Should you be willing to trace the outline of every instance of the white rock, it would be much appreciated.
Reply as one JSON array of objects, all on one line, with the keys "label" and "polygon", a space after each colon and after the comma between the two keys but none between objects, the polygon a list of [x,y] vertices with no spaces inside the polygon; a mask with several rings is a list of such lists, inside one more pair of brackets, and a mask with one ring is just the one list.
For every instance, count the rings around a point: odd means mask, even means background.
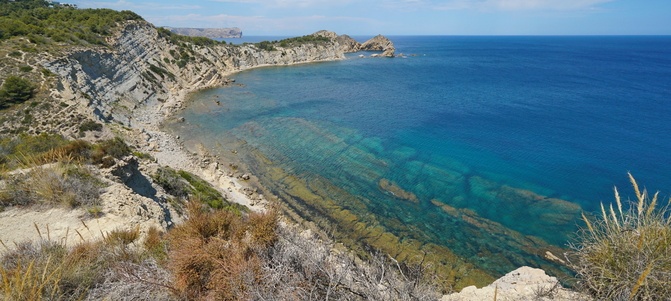
[{"label": "white rock", "polygon": [[494,300],[496,294],[496,300],[513,300],[517,301],[536,300],[540,301],[547,300],[565,301],[584,300],[590,300],[588,297],[562,287],[556,278],[547,275],[544,270],[524,266],[507,274],[493,283],[485,287],[479,289],[474,286],[465,287],[461,292],[443,296],[442,301],[469,301]]}]

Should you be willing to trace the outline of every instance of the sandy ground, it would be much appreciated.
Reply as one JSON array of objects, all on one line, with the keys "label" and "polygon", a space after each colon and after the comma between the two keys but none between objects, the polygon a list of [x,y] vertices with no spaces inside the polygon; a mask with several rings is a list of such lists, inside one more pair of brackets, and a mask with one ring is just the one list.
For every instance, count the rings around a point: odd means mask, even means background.
[{"label": "sandy ground", "polygon": [[[40,209],[36,208],[19,209],[13,208],[0,213],[0,239],[8,248],[12,248],[15,244],[28,241],[37,241],[41,239],[61,242],[71,245],[86,240],[99,238],[104,234],[117,229],[128,228],[127,218],[114,215],[107,215],[100,218],[92,219],[87,217],[87,213],[81,209],[74,210],[59,208]],[[0,253],[7,251],[3,247]]]}]

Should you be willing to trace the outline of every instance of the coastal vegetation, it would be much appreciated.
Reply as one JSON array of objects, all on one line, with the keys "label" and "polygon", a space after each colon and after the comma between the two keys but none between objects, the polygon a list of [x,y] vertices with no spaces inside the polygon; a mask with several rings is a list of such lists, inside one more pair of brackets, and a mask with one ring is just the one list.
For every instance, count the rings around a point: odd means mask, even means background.
[{"label": "coastal vegetation", "polygon": [[328,42],[331,40],[327,37],[318,35],[306,35],[304,36],[289,38],[274,42],[274,43],[278,43],[282,47],[292,47],[297,46],[308,43],[313,43]]},{"label": "coastal vegetation", "polygon": [[671,296],[671,288],[669,284],[669,275],[671,275],[671,198],[665,205],[658,192],[651,197],[645,189],[641,191],[634,177],[629,174],[636,198],[631,204],[623,203],[617,189],[615,189],[615,207],[612,203],[608,206],[601,205],[601,216],[593,218],[583,217],[586,227],[579,232],[576,241],[571,244],[572,251],[568,255],[570,267],[578,274],[578,288],[599,300],[668,300]]},{"label": "coastal vegetation", "polygon": [[333,251],[335,246],[301,234],[296,229],[279,226],[277,212],[240,214],[226,210],[217,210],[202,206],[196,202],[188,202],[188,220],[166,233],[151,229],[142,239],[138,229],[120,230],[109,233],[100,241],[84,241],[68,244],[48,239],[48,229],[35,228],[44,238],[39,242],[18,244],[13,249],[3,244],[7,250],[0,260],[0,297],[6,300],[89,300],[106,299],[199,300],[309,300],[436,300],[439,296],[422,269],[399,265],[382,254],[375,255],[372,261],[360,262],[343,251]]},{"label": "coastal vegetation", "polygon": [[109,35],[118,22],[129,20],[143,20],[140,16],[130,11],[116,11],[109,9],[77,9],[73,6],[56,4],[41,0],[20,0],[16,1],[2,0],[0,4],[0,41],[14,37],[28,37],[32,44],[57,43],[61,43],[85,45],[105,45],[105,37]]},{"label": "coastal vegetation", "polygon": [[193,174],[183,170],[178,171],[166,166],[162,166],[152,175],[152,179],[167,192],[177,198],[182,202],[188,199],[194,199],[199,201],[214,209],[226,209],[235,212],[248,212],[247,207],[238,204],[232,203],[225,199],[212,185]]},{"label": "coastal vegetation", "polygon": [[105,184],[90,166],[97,166],[103,168],[113,166],[115,161],[130,154],[130,149],[123,140],[117,138],[108,140],[104,140],[94,144],[79,140],[69,141],[60,135],[54,134],[29,135],[22,134],[14,137],[7,137],[0,139],[0,168],[3,172],[0,178],[4,181],[4,186],[0,194],[0,207],[39,205],[57,206],[61,205],[72,208],[81,206],[94,211],[100,205],[99,197]]},{"label": "coastal vegetation", "polygon": [[28,100],[33,96],[35,88],[34,84],[28,80],[24,78],[16,76],[10,76],[5,79],[3,84],[0,90],[0,109],[8,105],[8,104],[12,104],[24,102]]},{"label": "coastal vegetation", "polygon": [[260,49],[267,51],[273,51],[277,50],[276,46],[284,48],[293,47],[297,47],[306,44],[313,44],[326,42],[330,42],[330,38],[318,35],[313,34],[297,37],[289,38],[281,40],[267,41],[263,41],[254,44]]}]

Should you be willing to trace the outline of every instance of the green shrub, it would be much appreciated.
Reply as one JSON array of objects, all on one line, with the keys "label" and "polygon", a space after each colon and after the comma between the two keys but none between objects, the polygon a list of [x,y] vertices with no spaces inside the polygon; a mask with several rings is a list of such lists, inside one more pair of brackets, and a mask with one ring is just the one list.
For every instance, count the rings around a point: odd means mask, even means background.
[{"label": "green shrub", "polygon": [[622,204],[617,189],[615,189],[616,208],[611,204],[607,209],[601,204],[601,218],[589,219],[583,215],[586,228],[580,231],[576,242],[570,245],[572,250],[568,255],[569,266],[576,271],[580,288],[599,300],[671,300],[671,287],[669,283],[671,272],[671,200],[664,206],[658,206],[658,192],[651,199],[646,191],[641,192],[634,178],[629,175],[637,200],[629,209],[623,211]]},{"label": "green shrub", "polygon": [[168,193],[174,196],[182,198],[186,198],[191,192],[191,188],[187,182],[173,169],[169,167],[161,166],[153,176],[152,174],[152,179],[159,185]]},{"label": "green shrub", "polygon": [[326,37],[313,35],[305,35],[307,36],[296,37],[284,39],[279,41],[275,41],[273,44],[279,43],[281,47],[297,46],[310,43],[315,44],[321,43],[330,42],[330,39]]},{"label": "green shrub", "polygon": [[[46,44],[52,41],[84,45],[88,44],[99,45],[105,45],[105,38],[119,22],[127,20],[142,20],[141,16],[129,11],[116,11],[109,9],[78,9],[69,5],[61,5],[56,2],[36,0],[24,1],[0,1],[0,39],[7,39],[17,36],[27,36],[32,43],[41,44]],[[37,50],[31,47],[28,51]]]},{"label": "green shrub", "polygon": [[102,163],[105,156],[109,156],[118,159],[120,159],[133,153],[130,148],[120,137],[114,137],[116,138],[101,141],[93,146],[93,153],[92,158],[93,162],[98,163]]},{"label": "green shrub", "polygon": [[88,131],[98,131],[102,130],[103,125],[94,121],[87,120],[86,122],[82,123],[79,127],[79,132],[82,133]]},{"label": "green shrub", "polygon": [[272,42],[267,41],[263,41],[256,44],[256,46],[260,49],[268,51],[272,51],[276,50]]},{"label": "green shrub", "polygon": [[50,70],[42,68],[40,71],[44,76],[49,77],[55,75],[55,74],[50,71]]},{"label": "green shrub", "polygon": [[152,161],[155,161],[155,158],[150,154],[142,152],[136,151],[135,150],[132,154],[138,158],[140,159]]},{"label": "green shrub", "polygon": [[186,171],[181,170],[177,173],[183,178],[191,185],[193,189],[191,194],[194,198],[199,200],[207,204],[210,208],[221,209],[225,207],[228,203],[221,194],[213,187],[209,183],[198,177]]},{"label": "green shrub", "polygon": [[14,76],[8,76],[5,80],[0,91],[0,107],[4,106],[10,103],[20,103],[25,101],[33,97],[35,86],[28,80],[20,77]]},{"label": "green shrub", "polygon": [[[168,193],[182,200],[190,199],[199,201],[207,205],[211,208],[218,209],[223,209],[234,212],[237,214],[248,211],[246,207],[238,204],[232,203],[225,199],[220,192],[207,182],[195,175],[182,170],[177,171],[169,167],[160,167],[154,175],[152,175],[152,179]],[[180,205],[176,202],[174,203],[178,206],[174,206],[176,210],[180,210]]]}]

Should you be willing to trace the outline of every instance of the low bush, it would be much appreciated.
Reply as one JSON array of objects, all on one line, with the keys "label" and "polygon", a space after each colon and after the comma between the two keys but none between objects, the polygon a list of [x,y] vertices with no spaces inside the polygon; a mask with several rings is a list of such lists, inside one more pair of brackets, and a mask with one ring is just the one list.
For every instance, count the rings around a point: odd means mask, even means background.
[{"label": "low bush", "polygon": [[168,193],[179,198],[185,199],[191,192],[191,188],[188,183],[179,175],[177,171],[169,167],[160,166],[156,173],[152,175],[152,179],[159,185]]},{"label": "low bush", "polygon": [[83,133],[87,131],[98,131],[102,130],[103,125],[100,123],[96,123],[98,122],[88,120],[80,125],[79,128],[79,132],[82,133]]},{"label": "low bush", "polygon": [[131,154],[132,154],[131,148],[119,137],[117,137],[108,140],[104,140],[94,145],[92,158],[94,162],[100,162],[103,156],[110,156],[117,159],[120,159]]},{"label": "low bush", "polygon": [[182,200],[191,199],[206,204],[211,208],[218,209],[224,209],[239,213],[249,210],[242,205],[229,202],[221,193],[210,184],[197,176],[188,172],[181,170],[177,171],[169,167],[160,167],[154,175],[152,175],[152,179],[168,193]]},{"label": "low bush", "polygon": [[384,254],[375,254],[370,261],[364,262],[345,252],[336,250],[333,244],[302,234],[296,229],[278,225],[277,215],[273,209],[266,213],[234,214],[230,212],[208,208],[192,202],[188,207],[188,220],[168,233],[169,255],[166,265],[175,278],[174,286],[180,297],[189,300],[436,300],[439,296],[426,266],[411,267],[400,265]]},{"label": "low bush", "polygon": [[12,103],[19,103],[24,102],[33,97],[35,88],[34,84],[28,80],[21,77],[14,76],[10,76],[5,79],[3,84],[0,90],[0,108]]},{"label": "low bush", "polygon": [[658,192],[651,199],[645,190],[641,192],[635,180],[630,174],[630,180],[636,196],[636,202],[631,204],[629,209],[624,210],[618,191],[615,189],[616,208],[612,204],[607,208],[601,205],[601,217],[593,219],[582,216],[587,227],[580,231],[576,241],[571,244],[571,251],[567,255],[570,267],[576,271],[579,280],[578,287],[599,300],[671,300],[671,287],[669,283],[671,276],[671,198],[665,206],[658,206]]},{"label": "low bush", "polygon": [[194,198],[199,200],[205,203],[212,208],[218,209],[222,209],[226,205],[230,205],[230,203],[223,197],[219,191],[218,191],[207,182],[200,178],[186,171],[181,170],[177,173],[190,184],[193,189],[191,190],[191,194]]}]

